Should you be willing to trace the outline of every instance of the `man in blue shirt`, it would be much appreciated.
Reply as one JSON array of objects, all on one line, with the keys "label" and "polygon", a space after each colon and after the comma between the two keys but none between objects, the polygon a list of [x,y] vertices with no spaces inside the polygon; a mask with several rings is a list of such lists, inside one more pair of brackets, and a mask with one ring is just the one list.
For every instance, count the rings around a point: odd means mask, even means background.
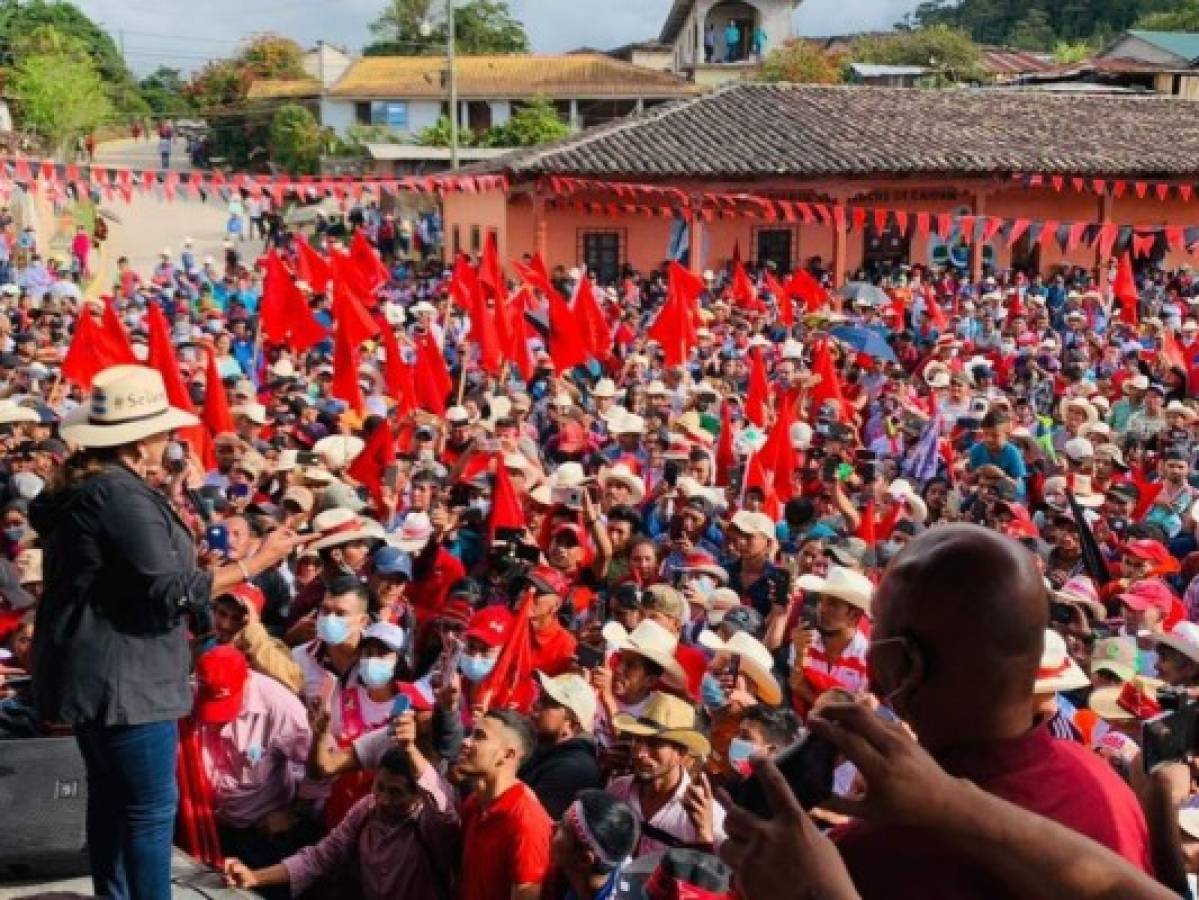
[{"label": "man in blue shirt", "polygon": [[730,20],[724,31],[724,36],[726,48],[726,63],[731,63],[737,61],[740,57],[741,31],[737,24],[734,20]]},{"label": "man in blue shirt", "polygon": [[1012,426],[1010,418],[1006,413],[991,409],[982,419],[982,440],[974,445],[970,450],[969,459],[969,468],[971,472],[987,464],[999,467],[1009,477],[1016,481],[1020,496],[1024,495],[1024,482],[1027,472],[1021,453],[1016,446],[1007,440]]}]

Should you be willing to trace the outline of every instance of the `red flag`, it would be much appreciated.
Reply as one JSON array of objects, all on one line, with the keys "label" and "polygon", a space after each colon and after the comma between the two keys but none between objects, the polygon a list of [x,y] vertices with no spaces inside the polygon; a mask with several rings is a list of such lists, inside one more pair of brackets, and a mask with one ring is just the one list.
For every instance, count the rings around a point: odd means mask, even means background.
[{"label": "red flag", "polygon": [[497,529],[511,529],[522,530],[527,527],[522,504],[519,496],[504,465],[503,454],[496,454],[496,468],[488,526],[488,541],[489,545],[495,541]]},{"label": "red flag", "polygon": [[612,356],[613,336],[606,318],[595,296],[590,278],[583,278],[579,285],[575,300],[574,311],[575,317],[583,333],[583,337],[589,354],[594,359],[603,363]]},{"label": "red flag", "polygon": [[737,307],[752,311],[761,311],[764,307],[758,296],[758,291],[748,276],[743,264],[738,259],[733,265],[730,295]]},{"label": "red flag", "polygon": [[750,456],[747,466],[744,484],[745,491],[757,487],[764,495],[763,511],[773,519],[777,521],[780,517],[780,505],[775,493],[771,478],[766,471],[762,457],[762,453],[755,453]]},{"label": "red flag", "polygon": [[804,302],[805,312],[809,314],[817,312],[825,307],[829,302],[828,293],[820,282],[805,269],[799,269],[790,278],[787,285],[788,290],[796,297]]},{"label": "red flag", "polygon": [[1119,259],[1116,277],[1113,283],[1113,294],[1116,300],[1120,305],[1120,321],[1136,328],[1139,320],[1138,311],[1139,298],[1133,274],[1131,255],[1126,251]]},{"label": "red flag", "polygon": [[535,598],[531,593],[525,598],[513,620],[509,640],[504,646],[493,670],[480,684],[477,695],[485,709],[504,708],[517,700],[519,693],[532,676],[533,658],[529,621]]},{"label": "red flag", "polygon": [[553,361],[556,372],[560,374],[587,361],[588,351],[582,331],[576,321],[572,311],[560,294],[553,292],[549,296],[549,336],[547,344],[547,351]]},{"label": "red flag", "polygon": [[877,545],[875,510],[875,505],[873,499],[866,502],[856,534],[868,547],[873,548]]},{"label": "red flag", "polygon": [[381,338],[386,356],[384,361],[383,372],[384,380],[390,395],[397,405],[397,411],[401,417],[408,415],[417,409],[417,393],[411,367],[404,359],[402,351],[391,327],[381,322],[380,327]]},{"label": "red flag", "polygon": [[344,400],[353,410],[361,412],[365,403],[359,382],[358,363],[358,350],[361,344],[378,332],[379,326],[347,289],[340,275],[334,282],[334,295],[333,312],[335,320],[333,364],[333,375],[329,395]]},{"label": "red flag", "polygon": [[315,294],[324,294],[328,289],[328,283],[332,277],[332,270],[328,261],[316,251],[306,239],[302,238],[298,240],[297,271],[302,280],[306,281]]},{"label": "red flag", "polygon": [[474,299],[480,290],[476,270],[471,266],[468,257],[461,253],[456,257],[448,288],[451,299],[457,306],[469,315],[473,313],[475,300]]},{"label": "red flag", "polygon": [[[535,372],[534,360],[529,349],[530,332],[528,323],[525,317],[526,303],[531,295],[530,288],[526,285],[510,298],[506,309],[497,311],[497,325],[501,316],[505,324],[500,330],[505,352],[513,363],[523,379],[527,382],[532,378]],[[506,330],[506,338],[502,337]]]},{"label": "red flag", "polygon": [[1174,334],[1173,329],[1167,328],[1163,332],[1161,350],[1161,354],[1168,364],[1185,372],[1189,370],[1185,355]]},{"label": "red flag", "polygon": [[939,333],[944,333],[948,328],[948,323],[943,310],[934,293],[931,290],[925,293],[925,310],[930,325]]},{"label": "red flag", "polygon": [[745,418],[760,428],[765,428],[767,420],[767,414],[768,382],[760,348],[753,348],[750,352],[748,386],[745,402]]},{"label": "red flag", "polygon": [[443,415],[447,408],[447,399],[453,389],[453,382],[445,362],[443,355],[430,335],[426,334],[416,341],[415,377],[419,402],[422,408],[436,415]]},{"label": "red flag", "polygon": [[665,303],[647,332],[648,336],[658,342],[664,350],[666,366],[680,366],[685,364],[691,348],[696,342],[696,320],[698,316],[697,301],[704,288],[704,280],[672,260],[668,267],[668,295]]},{"label": "red flag", "polygon": [[827,341],[821,341],[814,349],[812,363],[812,373],[821,377],[811,390],[810,395],[812,417],[815,418],[824,405],[830,401],[835,401],[838,419],[845,419],[845,404],[838,375],[833,361],[831,352]]},{"label": "red flag", "polygon": [[208,346],[205,350],[206,361],[205,396],[201,418],[211,435],[215,436],[236,431],[234,425],[223,383],[216,363],[215,352]]},{"label": "red flag", "polygon": [[347,291],[364,307],[373,309],[377,304],[377,298],[371,283],[348,253],[333,247],[330,253],[330,267],[333,278],[342,289]]},{"label": "red flag", "polygon": [[1154,504],[1164,487],[1164,481],[1151,482],[1146,479],[1140,466],[1133,466],[1131,472],[1133,483],[1139,492],[1137,505],[1132,515],[1133,522],[1140,522]]},{"label": "red flag", "polygon": [[388,284],[390,280],[390,273],[380,256],[376,248],[372,246],[363,229],[357,229],[350,243],[349,254],[359,271],[370,288],[372,297],[379,288]]},{"label": "red flag", "polygon": [[774,495],[781,504],[791,499],[794,493],[793,476],[797,461],[790,434],[794,418],[791,403],[781,402],[779,412],[761,452],[763,466],[769,470],[771,474]]},{"label": "red flag", "polygon": [[346,471],[349,476],[359,483],[367,487],[378,511],[383,509],[382,489],[384,472],[395,462],[396,450],[394,436],[390,423],[385,419],[378,422],[367,438],[362,451],[352,462]]},{"label": "red flag", "polygon": [[478,271],[478,281],[486,295],[497,301],[507,300],[507,283],[498,257],[497,240],[495,232],[489,232],[487,238]]},{"label": "red flag", "polygon": [[780,283],[773,273],[767,272],[765,279],[765,286],[774,297],[778,308],[778,315],[780,323],[789,328],[795,324],[795,313],[792,299],[787,287]]},{"label": "red flag", "polygon": [[61,368],[62,376],[86,389],[90,389],[93,378],[104,369],[125,361],[113,358],[102,330],[85,307],[77,319],[71,343],[65,356]]},{"label": "red flag", "polygon": [[106,299],[103,304],[103,309],[101,322],[105,341],[108,346],[113,359],[117,360],[116,364],[127,364],[134,365],[139,364],[137,359],[134,355],[128,339],[128,335],[111,299]]},{"label": "red flag", "polygon": [[295,353],[302,353],[327,338],[327,330],[315,319],[301,290],[295,283],[273,249],[266,257],[263,291],[260,307],[260,319],[263,336],[269,343],[286,344]]},{"label": "red flag", "polygon": [[[159,372],[162,377],[169,404],[190,413],[196,412],[190,393],[182,377],[170,337],[168,323],[158,303],[150,302],[147,307],[148,353],[146,364]],[[215,468],[217,462],[211,436],[204,425],[200,423],[177,431],[178,439],[185,442],[207,471]]]},{"label": "red flag", "polygon": [[721,406],[721,427],[715,456],[716,484],[727,487],[731,482],[730,475],[737,462],[734,446],[730,404],[726,400]]}]

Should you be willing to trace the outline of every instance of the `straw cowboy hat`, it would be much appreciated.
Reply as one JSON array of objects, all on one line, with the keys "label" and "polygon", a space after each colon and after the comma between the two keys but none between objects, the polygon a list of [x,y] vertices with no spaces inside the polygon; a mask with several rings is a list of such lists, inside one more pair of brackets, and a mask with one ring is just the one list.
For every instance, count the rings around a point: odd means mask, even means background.
[{"label": "straw cowboy hat", "polygon": [[640,503],[645,495],[645,484],[642,478],[635,473],[625,463],[618,463],[600,473],[598,480],[601,487],[606,488],[609,483],[614,482],[624,484],[631,493],[631,501],[634,505]]},{"label": "straw cowboy hat", "polygon": [[548,480],[551,488],[572,487],[577,487],[586,481],[586,474],[583,468],[579,463],[571,461],[561,464],[551,475]]},{"label": "straw cowboy hat", "polygon": [[1185,421],[1189,424],[1194,422],[1199,416],[1192,408],[1177,400],[1172,400],[1164,407],[1164,414],[1178,414],[1184,417]]},{"label": "straw cowboy hat", "polygon": [[1071,409],[1077,409],[1083,412],[1088,423],[1093,423],[1099,420],[1098,410],[1088,401],[1079,397],[1071,397],[1063,400],[1060,409],[1063,420]]},{"label": "straw cowboy hat", "polygon": [[318,540],[309,545],[310,550],[317,551],[361,540],[382,540],[386,537],[382,526],[374,520],[360,516],[345,507],[335,507],[319,514],[312,521],[313,528],[318,535]]},{"label": "straw cowboy hat", "polygon": [[1089,686],[1090,682],[1088,677],[1069,655],[1064,638],[1054,630],[1049,629],[1044,632],[1043,651],[1033,692],[1038,695],[1074,690]]},{"label": "straw cowboy hat", "polygon": [[664,670],[666,681],[677,689],[685,689],[687,682],[686,674],[675,656],[678,640],[676,636],[654,621],[646,618],[630,633],[618,622],[610,622],[602,629],[602,635],[612,648],[622,653],[631,653],[644,657]]},{"label": "straw cowboy hat", "polygon": [[1156,645],[1162,645],[1172,648],[1192,661],[1199,663],[1199,625],[1188,621],[1180,621],[1166,634],[1153,633],[1146,635],[1147,640]]},{"label": "straw cowboy hat", "polygon": [[1096,689],[1090,696],[1088,704],[1091,710],[1104,719],[1110,721],[1119,721],[1146,720],[1157,715],[1162,711],[1157,699],[1157,690],[1165,684],[1161,681],[1141,676],[1136,676],[1122,685]]},{"label": "straw cowboy hat", "polygon": [[26,422],[38,422],[40,419],[37,411],[30,407],[24,406],[11,399],[2,399],[0,403],[0,425],[5,425]]},{"label": "straw cowboy hat", "polygon": [[601,378],[596,384],[591,392],[592,398],[614,398],[617,394],[616,386],[613,380],[609,378]]},{"label": "straw cowboy hat", "polygon": [[741,670],[753,681],[760,699],[770,706],[778,704],[782,697],[781,687],[772,673],[773,661],[771,654],[763,644],[746,632],[737,630],[727,642],[713,632],[705,629],[698,638],[698,644],[717,653],[726,653],[739,658]]},{"label": "straw cowboy hat", "polygon": [[122,365],[103,370],[94,378],[88,402],[67,414],[60,425],[61,436],[70,443],[85,447],[114,447],[196,424],[200,421],[192,414],[170,406],[161,375],[155,369],[133,365]]},{"label": "straw cowboy hat", "polygon": [[316,442],[312,450],[325,460],[328,467],[335,470],[345,468],[363,451],[365,444],[362,439],[352,435],[331,435]]},{"label": "straw cowboy hat", "polygon": [[866,576],[842,566],[831,565],[825,578],[811,574],[802,575],[795,584],[803,590],[837,598],[861,610],[870,615],[874,585]]},{"label": "straw cowboy hat", "polygon": [[619,713],[612,720],[613,727],[621,733],[637,736],[652,737],[679,745],[697,757],[706,757],[710,752],[710,745],[706,737],[695,729],[695,709],[685,701],[669,694],[654,692],[640,717],[635,717],[627,713]]},{"label": "straw cowboy hat", "polygon": [[694,410],[690,410],[677,418],[674,424],[674,428],[684,433],[687,437],[704,445],[712,445],[715,441],[715,436],[702,426],[699,413]]},{"label": "straw cowboy hat", "polygon": [[1060,602],[1078,606],[1090,612],[1096,620],[1104,620],[1107,616],[1106,609],[1100,601],[1094,584],[1090,578],[1084,575],[1079,575],[1070,578],[1055,594],[1056,599]]}]

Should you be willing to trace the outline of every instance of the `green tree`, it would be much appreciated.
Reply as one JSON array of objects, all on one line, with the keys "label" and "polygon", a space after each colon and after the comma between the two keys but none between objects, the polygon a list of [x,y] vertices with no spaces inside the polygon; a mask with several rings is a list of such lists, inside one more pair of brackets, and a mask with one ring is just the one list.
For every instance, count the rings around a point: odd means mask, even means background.
[{"label": "green tree", "polygon": [[1138,28],[1149,30],[1164,31],[1199,31],[1199,2],[1191,0],[1174,10],[1154,13],[1144,16],[1136,23]]},{"label": "green tree", "polygon": [[1043,9],[1031,9],[1026,16],[1013,27],[1009,36],[1009,41],[1011,45],[1019,49],[1033,51],[1041,51],[1050,49],[1054,45],[1056,36],[1048,15]]},{"label": "green tree", "polygon": [[[441,115],[435,124],[427,127],[418,134],[416,139],[418,144],[425,146],[440,147],[449,147],[451,142],[451,123],[448,115]],[[476,142],[476,135],[469,129],[460,127],[458,139],[459,146],[473,146]]]},{"label": "green tree", "polygon": [[21,59],[13,73],[10,84],[11,95],[18,100],[22,122],[42,137],[60,158],[65,156],[78,138],[92,131],[109,120],[114,110],[100,75],[91,59],[84,52],[64,52],[30,54]]},{"label": "green tree", "polygon": [[327,136],[312,113],[304,107],[296,104],[288,104],[279,108],[272,118],[270,128],[270,151],[272,160],[288,172],[300,175],[315,174],[319,171],[321,155],[328,145]]},{"label": "green tree", "polygon": [[306,74],[303,68],[303,49],[292,39],[269,33],[265,33],[252,38],[243,45],[235,59],[238,65],[253,79],[281,80],[305,78]]},{"label": "green tree", "polygon": [[1081,62],[1088,59],[1094,54],[1095,48],[1089,43],[1085,41],[1073,42],[1058,41],[1054,46],[1052,52],[1054,62],[1061,65],[1067,65]]},{"label": "green tree", "polygon": [[[370,26],[376,40],[364,49],[364,55],[438,55],[444,53],[447,37],[445,14],[445,0],[391,0]],[[507,0],[468,0],[455,8],[455,43],[457,51],[464,54],[486,54],[527,53],[530,46],[523,24],[512,15]]]},{"label": "green tree", "polygon": [[548,98],[540,97],[527,103],[517,110],[505,124],[493,127],[480,140],[480,145],[491,147],[524,147],[540,145],[562,138],[570,134],[570,127],[560,119],[554,104]]},{"label": "green tree", "polygon": [[179,69],[161,66],[139,82],[139,88],[152,114],[173,118],[184,118],[194,113],[193,104],[186,94],[187,83]]},{"label": "green tree", "polygon": [[791,40],[771,51],[763,61],[760,79],[767,82],[783,82],[821,84],[837,84],[843,80],[841,61],[836,57],[821,50],[810,42],[802,40]]},{"label": "green tree", "polygon": [[938,70],[948,81],[983,81],[990,77],[982,64],[981,48],[973,42],[967,33],[959,29],[939,25],[915,30],[902,30],[891,34],[861,36],[851,43],[848,59],[852,61],[888,65],[908,65],[923,66]]}]

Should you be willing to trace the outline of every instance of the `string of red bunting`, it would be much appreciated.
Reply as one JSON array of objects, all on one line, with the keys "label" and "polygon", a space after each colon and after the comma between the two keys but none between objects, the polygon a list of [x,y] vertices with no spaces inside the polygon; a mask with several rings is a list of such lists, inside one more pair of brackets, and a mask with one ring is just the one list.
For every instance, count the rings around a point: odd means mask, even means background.
[{"label": "string of red bunting", "polygon": [[1152,193],[1159,201],[1166,201],[1172,196],[1188,202],[1197,196],[1196,185],[1117,179],[1091,178],[1072,176],[1018,173],[1012,176],[1014,180],[1029,188],[1048,187],[1059,193],[1068,188],[1077,193],[1091,193],[1101,196],[1107,194],[1119,199],[1131,191],[1138,199],[1144,199]]},{"label": "string of red bunting", "polygon": [[[818,224],[848,231],[894,232],[904,236],[937,234],[942,240],[981,244],[999,240],[1011,246],[1027,236],[1028,242],[1048,248],[1055,242],[1066,253],[1081,247],[1097,248],[1104,257],[1128,250],[1138,257],[1151,256],[1157,249],[1199,251],[1199,226],[1143,226],[1068,220],[1034,220],[1026,218],[952,214],[877,207],[783,200],[756,195],[709,192],[689,194],[679,189],[561,177],[544,178],[542,187],[554,195],[549,204],[597,215],[613,216],[624,213],[672,218],[689,213],[705,221],[748,217],[770,222]],[[613,199],[591,199],[597,192]]]},{"label": "string of red bunting", "polygon": [[110,202],[118,198],[130,202],[135,192],[142,195],[152,193],[168,201],[178,198],[205,199],[214,193],[227,199],[233,191],[243,191],[255,197],[269,194],[279,206],[289,197],[313,200],[329,197],[343,200],[349,197],[357,199],[367,192],[379,192],[395,196],[402,192],[434,194],[457,193],[481,193],[507,189],[508,181],[504,175],[469,175],[449,174],[399,177],[297,176],[205,171],[144,170],[11,157],[0,159],[0,194],[7,195],[18,185],[29,190],[46,192],[51,199],[68,199],[72,193],[76,196],[98,196]]}]

